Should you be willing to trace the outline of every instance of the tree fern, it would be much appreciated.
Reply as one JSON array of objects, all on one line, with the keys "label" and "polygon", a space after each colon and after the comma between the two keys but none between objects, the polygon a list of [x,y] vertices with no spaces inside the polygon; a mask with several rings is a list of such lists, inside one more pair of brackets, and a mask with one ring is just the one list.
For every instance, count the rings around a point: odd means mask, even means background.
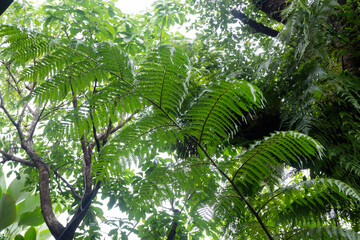
[{"label": "tree fern", "polygon": [[322,147],[313,139],[301,133],[288,131],[289,132],[278,132],[253,145],[245,152],[233,160],[236,165],[233,165],[232,176],[235,181],[239,181],[245,184],[258,184],[266,179],[267,181],[280,179],[281,175],[276,174],[277,168],[282,164],[289,164],[293,162],[298,163],[305,163],[314,157],[321,156]]},{"label": "tree fern", "polygon": [[183,100],[187,91],[188,80],[189,62],[187,56],[179,49],[165,46],[161,46],[152,52],[151,52],[141,66],[136,76],[137,80],[137,87],[141,94],[151,101],[159,108],[163,110],[173,118],[177,117]]},{"label": "tree fern", "polygon": [[214,85],[205,90],[199,98],[195,102],[185,113],[184,119],[185,123],[185,132],[195,137],[198,144],[208,143],[215,144],[222,143],[223,139],[228,139],[235,133],[240,122],[239,118],[243,117],[245,113],[261,106],[263,101],[261,93],[258,88],[246,82],[232,81],[224,81],[217,85]]},{"label": "tree fern", "polygon": [[313,180],[304,181],[278,190],[285,193],[285,205],[280,206],[279,219],[284,222],[288,221],[296,225],[297,224],[303,225],[311,222],[316,223],[326,222],[332,209],[350,209],[356,207],[351,203],[360,202],[360,194],[355,190],[345,183],[338,180],[330,179],[315,179]]},{"label": "tree fern", "polygon": [[0,25],[0,36],[5,38],[3,42],[5,44],[9,44],[6,50],[6,53],[11,54],[11,61],[17,61],[17,63],[26,63],[30,60],[38,59],[41,56],[49,52],[53,49],[54,45],[53,46],[54,41],[42,34],[33,32],[29,34],[27,31],[19,29],[17,27],[5,25]]},{"label": "tree fern", "polygon": [[310,239],[308,240],[314,239],[331,240],[329,239],[340,240],[358,240],[360,239],[360,235],[350,230],[344,229],[339,227],[329,226],[323,226],[319,227],[313,227],[296,229],[292,231],[289,232],[285,238],[286,239]]}]

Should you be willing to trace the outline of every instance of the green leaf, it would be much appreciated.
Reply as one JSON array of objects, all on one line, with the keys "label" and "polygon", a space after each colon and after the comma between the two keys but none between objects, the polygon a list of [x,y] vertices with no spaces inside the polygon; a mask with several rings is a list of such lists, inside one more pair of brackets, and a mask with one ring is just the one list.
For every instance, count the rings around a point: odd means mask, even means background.
[{"label": "green leaf", "polygon": [[17,209],[18,215],[20,215],[26,212],[30,212],[34,210],[36,207],[40,206],[40,199],[39,195],[32,195],[28,197],[23,201],[21,202],[17,205]]},{"label": "green leaf", "polygon": [[50,231],[48,230],[50,229],[48,229],[41,231],[38,235],[38,239],[36,240],[47,240],[52,237],[52,235]]},{"label": "green leaf", "polygon": [[8,194],[2,194],[2,195],[0,199],[0,231],[2,230],[13,223],[15,221],[16,217],[16,207],[15,202],[12,196]]},{"label": "green leaf", "polygon": [[29,212],[26,212],[20,215],[20,218],[18,224],[19,226],[23,225],[28,226],[38,226],[45,222],[44,221],[40,208],[40,206],[33,211]]},{"label": "green leaf", "polygon": [[5,177],[4,173],[2,169],[2,166],[0,166],[0,188],[4,193],[6,190],[6,186]]},{"label": "green leaf", "polygon": [[20,175],[20,179],[14,179],[10,184],[7,190],[7,193],[11,195],[17,203],[21,201],[31,194],[31,192],[25,191],[25,189],[26,175],[22,174]]},{"label": "green leaf", "polygon": [[17,240],[25,240],[23,236],[19,234],[17,235],[16,235],[14,239]]},{"label": "green leaf", "polygon": [[203,92],[186,113],[185,118],[186,125],[185,132],[195,137],[199,144],[205,143],[214,145],[222,143],[222,141],[229,138],[235,134],[240,123],[240,120],[244,113],[249,112],[258,107],[262,106],[263,97],[261,91],[256,86],[244,81],[222,81],[221,83],[211,86]]},{"label": "green leaf", "polygon": [[162,109],[173,118],[179,115],[179,111],[187,90],[188,82],[188,70],[189,60],[185,53],[181,49],[165,46],[161,46],[152,52],[151,52],[137,74],[138,84],[138,88],[142,95],[150,102],[158,108]]},{"label": "green leaf", "polygon": [[36,234],[37,236],[36,229],[34,227],[30,227],[26,232],[24,237],[25,239],[26,240],[36,240]]}]

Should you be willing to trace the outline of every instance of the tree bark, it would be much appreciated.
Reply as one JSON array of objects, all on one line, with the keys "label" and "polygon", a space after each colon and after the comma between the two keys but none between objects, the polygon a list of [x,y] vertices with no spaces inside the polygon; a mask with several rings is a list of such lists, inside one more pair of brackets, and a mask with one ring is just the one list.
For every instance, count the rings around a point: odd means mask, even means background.
[{"label": "tree bark", "polygon": [[174,220],[173,219],[172,226],[172,227],[169,234],[167,238],[167,240],[174,240],[176,235],[176,230],[178,223]]},{"label": "tree bark", "polygon": [[254,5],[260,10],[267,14],[269,17],[281,23],[286,23],[286,19],[283,19],[281,15],[281,11],[291,4],[291,2],[286,0],[253,0]]},{"label": "tree bark", "polygon": [[272,37],[276,37],[277,36],[279,32],[275,30],[253,20],[247,17],[245,14],[238,10],[233,9],[231,12],[234,17],[238,19],[245,24],[250,26],[251,27],[257,32],[265,34]]}]

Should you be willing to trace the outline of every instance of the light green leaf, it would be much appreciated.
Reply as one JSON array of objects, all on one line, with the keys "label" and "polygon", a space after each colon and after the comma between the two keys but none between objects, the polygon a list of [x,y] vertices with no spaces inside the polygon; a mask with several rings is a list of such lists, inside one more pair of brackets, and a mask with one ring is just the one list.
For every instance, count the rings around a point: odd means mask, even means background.
[{"label": "light green leaf", "polygon": [[31,192],[25,191],[25,183],[26,179],[25,175],[21,174],[21,178],[19,179],[14,179],[10,184],[7,190],[7,193],[13,197],[16,202],[17,204],[31,194]]},{"label": "light green leaf", "polygon": [[31,227],[26,231],[25,236],[25,240],[36,240],[36,234],[37,236],[36,229],[33,227]]},{"label": "light green leaf", "polygon": [[15,202],[12,196],[8,194],[2,194],[1,198],[0,199],[0,231],[10,225],[15,221],[16,217],[16,207]]},{"label": "light green leaf", "polygon": [[18,216],[26,212],[32,211],[37,207],[40,205],[40,200],[39,195],[32,195],[28,197],[23,201],[17,205]]},{"label": "light green leaf", "polygon": [[32,226],[36,226],[40,225],[45,222],[44,221],[40,208],[38,208],[33,211],[30,212],[26,212],[20,215],[20,218],[18,224],[19,226],[23,225]]},{"label": "light green leaf", "polygon": [[6,190],[6,185],[4,173],[1,166],[0,167],[0,189],[5,192]]},{"label": "light green leaf", "polygon": [[38,239],[36,240],[47,240],[52,236],[50,231],[48,230],[50,229],[46,229],[46,230],[41,231],[38,236]]}]

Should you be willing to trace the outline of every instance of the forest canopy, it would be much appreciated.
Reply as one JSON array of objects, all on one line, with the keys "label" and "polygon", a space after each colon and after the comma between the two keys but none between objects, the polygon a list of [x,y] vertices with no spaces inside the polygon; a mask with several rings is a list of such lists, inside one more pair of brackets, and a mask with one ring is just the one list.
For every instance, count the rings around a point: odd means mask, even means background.
[{"label": "forest canopy", "polygon": [[[219,0],[156,0],[148,11],[131,15],[122,12],[116,0],[48,0],[39,5],[25,0],[13,2],[1,17],[0,44],[0,239],[31,240],[53,239],[60,240],[83,239],[282,239],[360,239],[360,34],[360,7],[357,0],[247,0],[241,1]],[[187,37],[188,30],[197,33],[195,38]]]}]

